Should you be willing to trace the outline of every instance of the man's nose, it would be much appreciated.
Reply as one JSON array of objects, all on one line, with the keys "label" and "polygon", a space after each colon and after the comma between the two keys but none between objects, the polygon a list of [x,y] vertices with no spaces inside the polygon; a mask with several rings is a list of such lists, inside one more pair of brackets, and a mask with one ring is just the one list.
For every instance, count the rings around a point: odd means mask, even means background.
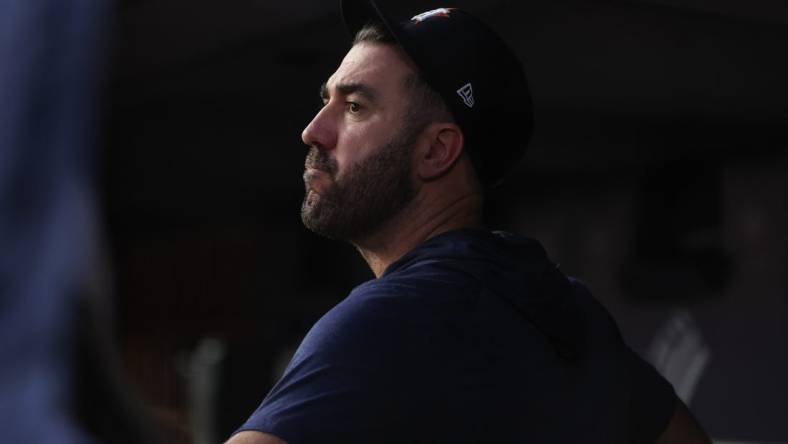
[{"label": "man's nose", "polygon": [[331,110],[329,106],[324,106],[315,116],[302,132],[302,140],[305,144],[322,149],[330,150],[334,148],[336,141],[336,132],[331,123]]}]

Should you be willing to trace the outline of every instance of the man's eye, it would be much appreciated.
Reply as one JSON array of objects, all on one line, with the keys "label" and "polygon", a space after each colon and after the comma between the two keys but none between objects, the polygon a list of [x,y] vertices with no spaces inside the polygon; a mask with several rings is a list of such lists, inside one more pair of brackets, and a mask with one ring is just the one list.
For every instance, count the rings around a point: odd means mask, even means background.
[{"label": "man's eye", "polygon": [[347,104],[347,108],[350,113],[357,113],[361,111],[361,107],[358,103],[352,102],[348,102]]}]

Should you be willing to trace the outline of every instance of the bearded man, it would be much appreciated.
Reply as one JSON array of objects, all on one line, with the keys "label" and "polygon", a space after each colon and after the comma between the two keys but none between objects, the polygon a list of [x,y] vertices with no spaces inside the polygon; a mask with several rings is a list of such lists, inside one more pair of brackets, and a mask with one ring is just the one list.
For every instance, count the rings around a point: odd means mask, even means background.
[{"label": "bearded man", "polygon": [[482,225],[483,193],[501,180],[520,156],[532,131],[530,98],[521,64],[500,38],[471,15],[451,7],[432,10],[399,24],[391,19],[373,1],[349,0],[342,2],[345,21],[355,40],[350,51],[322,89],[323,106],[301,135],[309,150],[305,164],[302,220],[309,230],[354,244],[377,278],[361,285],[313,325],[279,381],[229,442],[233,444],[370,443],[575,443],[709,443],[708,439],[676,396],[671,386],[624,344],[612,319],[581,283],[562,274],[535,240],[508,233],[487,231]]}]

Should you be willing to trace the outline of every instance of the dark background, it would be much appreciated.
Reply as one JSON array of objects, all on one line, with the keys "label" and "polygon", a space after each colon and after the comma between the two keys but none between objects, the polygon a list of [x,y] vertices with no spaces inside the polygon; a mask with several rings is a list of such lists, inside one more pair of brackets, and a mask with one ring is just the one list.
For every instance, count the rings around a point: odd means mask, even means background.
[{"label": "dark background", "polygon": [[[680,390],[710,434],[718,441],[788,442],[788,249],[786,195],[788,184],[788,4],[781,0],[619,0],[465,1],[448,4],[406,1],[390,6],[409,15],[439,6],[459,6],[472,11],[497,28],[524,61],[534,98],[536,130],[526,157],[502,188],[488,197],[489,226],[525,233],[542,241],[563,270],[584,280],[614,315],[629,343],[658,366],[666,346],[695,377],[673,382],[690,388]],[[275,380],[278,367],[313,322],[357,284],[373,277],[351,246],[318,238],[301,227],[299,215],[305,149],[299,134],[319,106],[318,87],[334,70],[349,46],[336,1],[289,1],[126,0],[117,7],[100,186],[117,294],[117,335],[127,380],[153,413],[161,432],[173,442],[209,442],[226,438],[255,408]],[[214,365],[189,366],[207,353]],[[522,137],[518,128],[508,128],[512,141]]]}]

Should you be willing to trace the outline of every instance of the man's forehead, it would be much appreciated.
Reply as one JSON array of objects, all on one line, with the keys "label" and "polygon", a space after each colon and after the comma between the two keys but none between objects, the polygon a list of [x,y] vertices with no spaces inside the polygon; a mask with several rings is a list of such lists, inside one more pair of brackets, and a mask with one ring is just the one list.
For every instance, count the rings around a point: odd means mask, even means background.
[{"label": "man's forehead", "polygon": [[325,85],[328,89],[332,90],[341,85],[363,85],[371,89],[384,89],[389,85],[400,84],[405,77],[413,71],[405,57],[395,46],[390,45],[361,43],[353,46],[346,55],[337,69],[326,82]]},{"label": "man's forehead", "polygon": [[[340,94],[345,95],[358,94],[365,97],[371,101],[375,101],[378,99],[379,93],[375,88],[362,82],[341,82],[334,85],[333,88]],[[322,83],[320,90],[320,96],[327,99],[331,94],[327,85],[327,83]]]}]

